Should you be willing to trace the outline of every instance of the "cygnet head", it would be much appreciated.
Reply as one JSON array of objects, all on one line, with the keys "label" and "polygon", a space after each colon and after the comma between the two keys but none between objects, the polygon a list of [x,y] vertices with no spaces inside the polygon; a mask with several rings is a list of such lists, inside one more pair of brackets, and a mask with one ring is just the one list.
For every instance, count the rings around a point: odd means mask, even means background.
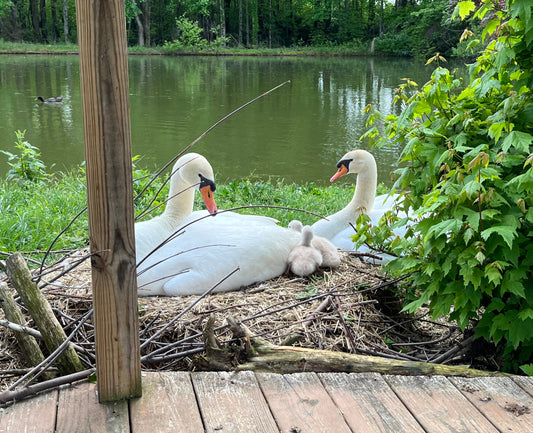
[{"label": "cygnet head", "polygon": [[302,232],[303,225],[301,221],[297,220],[291,220],[288,225],[288,228],[295,231],[300,232]]},{"label": "cygnet head", "polygon": [[311,247],[311,243],[313,239],[314,234],[313,233],[313,229],[309,226],[304,226],[302,229],[302,236],[301,245],[304,246]]},{"label": "cygnet head", "polygon": [[356,173],[361,177],[370,174],[377,174],[377,167],[375,159],[372,154],[365,150],[357,149],[347,153],[341,158],[337,164],[338,170],[330,180],[332,182],[344,175],[350,173]]},{"label": "cygnet head", "polygon": [[[195,189],[199,190],[208,210],[212,214],[216,214],[218,209],[214,200],[213,193],[216,189],[214,178],[213,170],[206,158],[199,154],[195,153],[188,153],[179,158],[175,164],[172,173],[174,179],[174,174],[179,175],[188,185],[195,185]],[[171,179],[171,189],[173,182]]]}]

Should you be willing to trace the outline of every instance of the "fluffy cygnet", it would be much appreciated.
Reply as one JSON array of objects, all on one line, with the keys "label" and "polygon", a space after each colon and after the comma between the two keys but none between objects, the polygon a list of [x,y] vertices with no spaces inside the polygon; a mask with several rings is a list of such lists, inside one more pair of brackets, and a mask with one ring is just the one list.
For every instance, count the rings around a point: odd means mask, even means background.
[{"label": "fluffy cygnet", "polygon": [[315,248],[311,244],[313,237],[313,232],[310,226],[305,226],[302,230],[302,239],[300,245],[296,246],[290,253],[288,257],[288,262],[290,270],[295,274],[299,276],[307,276],[313,273],[322,263],[322,254]]},{"label": "fluffy cygnet", "polygon": [[[329,267],[333,268],[339,266],[341,262],[340,256],[338,250],[332,242],[325,238],[320,236],[313,236],[312,240],[311,245],[315,248],[321,253],[322,257],[322,267]],[[303,232],[302,231],[303,226],[300,220],[292,220],[288,226],[289,228],[299,232]]]}]

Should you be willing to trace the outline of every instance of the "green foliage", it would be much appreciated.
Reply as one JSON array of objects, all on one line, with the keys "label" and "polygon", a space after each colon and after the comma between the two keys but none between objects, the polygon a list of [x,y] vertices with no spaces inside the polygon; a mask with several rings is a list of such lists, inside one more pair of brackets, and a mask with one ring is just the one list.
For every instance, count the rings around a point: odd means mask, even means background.
[{"label": "green foliage", "polygon": [[[78,173],[60,173],[52,177],[47,178],[45,182],[21,184],[8,181],[0,181],[0,237],[0,251],[40,251],[48,249],[54,239],[86,205],[86,192],[84,178]],[[63,234],[55,245],[55,249],[69,249],[88,245],[87,218],[86,214],[74,223],[67,232]]]},{"label": "green foliage", "polygon": [[[519,363],[530,363],[533,350],[533,292],[530,287],[533,276],[533,115],[531,52],[533,25],[530,2],[526,0],[510,1],[509,12],[495,11],[492,2],[486,1],[474,16],[488,20],[482,36],[488,46],[470,67],[470,83],[464,83],[447,69],[437,66],[430,81],[419,89],[409,80],[398,89],[395,100],[404,106],[402,115],[389,115],[384,135],[372,126],[364,137],[375,144],[384,145],[391,141],[403,145],[395,188],[407,190],[403,206],[411,212],[413,229],[402,239],[389,237],[390,232],[371,231],[386,247],[404,256],[390,263],[389,271],[409,275],[411,301],[406,308],[412,312],[428,301],[434,316],[448,315],[463,328],[473,323],[479,336],[497,344],[501,348],[507,370],[517,370]],[[472,9],[472,1],[459,3],[456,14],[466,16]],[[378,113],[370,115],[370,124],[381,118]],[[431,61],[441,64],[442,57],[436,56]]]},{"label": "green foliage", "polygon": [[11,167],[7,174],[7,180],[15,180],[23,183],[28,182],[43,182],[47,177],[45,164],[39,159],[40,153],[37,148],[33,146],[28,142],[24,140],[26,131],[19,131],[21,130],[15,132],[17,140],[15,143],[15,147],[19,152],[19,154],[14,154],[8,151],[0,150],[0,152],[8,156],[8,163]]}]

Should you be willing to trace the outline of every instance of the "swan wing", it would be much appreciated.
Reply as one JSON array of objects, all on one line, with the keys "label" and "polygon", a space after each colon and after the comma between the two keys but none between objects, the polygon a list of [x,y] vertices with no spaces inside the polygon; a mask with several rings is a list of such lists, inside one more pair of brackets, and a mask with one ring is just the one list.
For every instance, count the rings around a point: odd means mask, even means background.
[{"label": "swan wing", "polygon": [[139,295],[157,295],[178,296],[203,293],[218,283],[215,292],[232,290],[281,275],[286,270],[288,254],[300,242],[300,234],[292,230],[278,226],[272,218],[236,214],[222,219],[222,215],[193,221],[188,225],[183,226],[180,234],[152,254],[138,269]]}]

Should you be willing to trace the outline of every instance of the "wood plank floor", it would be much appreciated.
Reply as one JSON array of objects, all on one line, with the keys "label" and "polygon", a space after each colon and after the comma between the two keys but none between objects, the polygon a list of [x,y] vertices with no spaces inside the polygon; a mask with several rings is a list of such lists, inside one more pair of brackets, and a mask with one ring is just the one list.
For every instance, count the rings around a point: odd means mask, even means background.
[{"label": "wood plank floor", "polygon": [[304,373],[285,375],[245,372],[236,373],[226,372],[166,372],[162,373],[143,373],[143,398],[109,404],[98,404],[95,385],[85,382],[48,392],[0,410],[0,433],[147,433],[170,432],[197,433],[349,433],[353,432],[432,433],[510,432],[523,433],[533,432],[533,378],[464,378],[391,376],[378,374]]}]

